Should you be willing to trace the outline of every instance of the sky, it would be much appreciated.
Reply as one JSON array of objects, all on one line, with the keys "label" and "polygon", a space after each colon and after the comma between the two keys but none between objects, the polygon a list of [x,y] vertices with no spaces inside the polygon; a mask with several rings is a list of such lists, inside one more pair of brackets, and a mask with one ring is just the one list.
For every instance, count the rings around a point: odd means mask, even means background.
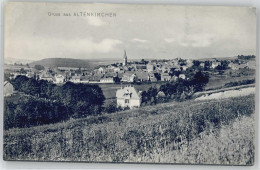
[{"label": "sky", "polygon": [[[5,60],[11,59],[28,60],[38,60],[46,58],[71,58],[82,59],[123,58],[124,50],[127,52],[128,59],[158,59],[189,58],[195,59],[204,58],[209,58],[228,57],[240,55],[256,55],[256,13],[254,8],[242,7],[185,6],[161,5],[127,5],[103,4],[35,3],[22,3],[12,2],[6,5],[5,13],[4,54]],[[80,12],[105,13],[113,13],[114,17],[78,16],[74,16],[74,12],[80,14]],[[64,13],[72,15],[64,17]]]}]

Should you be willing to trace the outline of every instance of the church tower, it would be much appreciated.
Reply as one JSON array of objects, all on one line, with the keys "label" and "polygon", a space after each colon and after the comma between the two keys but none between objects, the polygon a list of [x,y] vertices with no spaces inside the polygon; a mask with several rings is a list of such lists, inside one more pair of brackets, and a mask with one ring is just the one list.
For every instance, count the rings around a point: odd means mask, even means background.
[{"label": "church tower", "polygon": [[125,49],[124,51],[123,64],[123,66],[126,66],[127,64],[127,57]]}]

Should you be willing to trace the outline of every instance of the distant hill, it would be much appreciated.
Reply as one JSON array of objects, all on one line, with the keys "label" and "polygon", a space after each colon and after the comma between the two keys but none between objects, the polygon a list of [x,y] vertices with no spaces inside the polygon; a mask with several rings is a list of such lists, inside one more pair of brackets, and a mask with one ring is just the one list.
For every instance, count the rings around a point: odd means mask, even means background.
[{"label": "distant hill", "polygon": [[33,67],[33,66],[37,65],[41,65],[45,67],[74,67],[79,68],[79,67],[83,68],[87,68],[91,69],[95,68],[100,65],[106,65],[118,62],[120,62],[120,60],[118,59],[86,59],[88,60],[81,59],[63,58],[48,58],[44,59],[32,62],[29,65]]},{"label": "distant hill", "polygon": [[66,58],[48,58],[44,59],[30,63],[30,66],[39,65],[41,65],[45,67],[73,67],[80,68],[78,67],[91,68],[95,67],[95,64],[87,60],[76,59]]}]

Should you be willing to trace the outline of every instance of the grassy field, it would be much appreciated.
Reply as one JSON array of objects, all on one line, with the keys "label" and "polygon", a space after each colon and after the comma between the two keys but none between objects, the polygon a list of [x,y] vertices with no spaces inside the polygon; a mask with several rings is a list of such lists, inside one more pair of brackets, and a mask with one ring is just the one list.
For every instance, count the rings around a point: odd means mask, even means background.
[{"label": "grassy field", "polygon": [[[206,85],[205,89],[207,90],[214,89],[218,89],[223,88],[226,83],[242,81],[243,80],[248,80],[253,79],[256,77],[253,75],[249,76],[233,77],[227,76],[229,77],[221,76],[213,76],[209,79],[209,83]],[[123,85],[117,84],[98,84],[102,89],[103,93],[106,98],[105,102],[105,106],[109,104],[113,101],[115,101],[116,93],[116,91],[122,87],[123,87],[131,84],[121,84]],[[155,86],[159,88],[160,86],[161,85],[166,83],[168,82],[164,82],[158,81],[159,82],[148,83],[144,83],[137,85],[138,84],[131,85],[133,86],[139,91],[143,91]]]},{"label": "grassy field", "polygon": [[98,84],[101,88],[106,99],[104,105],[105,106],[106,106],[112,102],[112,101],[116,101],[116,91],[122,87],[128,86],[130,85],[135,87],[138,91],[142,91],[147,90],[151,87],[153,87],[155,86],[159,88],[161,84],[165,84],[167,82],[156,82],[152,83],[148,82],[147,83],[137,84],[133,84],[127,83],[120,85],[122,84]]},{"label": "grassy field", "polygon": [[209,164],[244,165],[252,165],[254,162],[254,95],[235,98],[230,98],[222,100],[198,101],[173,102],[144,107],[138,109],[108,114],[97,117],[91,117],[76,120],[72,119],[66,122],[49,125],[20,129],[11,129],[4,132],[4,160],[11,160],[72,161],[107,162],[107,161],[118,162],[174,163]]},{"label": "grassy field", "polygon": [[222,76],[213,76],[209,79],[209,83],[206,85],[205,89],[207,90],[211,89],[215,89],[225,87],[223,86],[227,83],[233,82],[237,82],[245,80],[250,80],[255,78],[255,76],[254,75],[250,75],[248,76],[234,77],[226,76],[228,77]]}]

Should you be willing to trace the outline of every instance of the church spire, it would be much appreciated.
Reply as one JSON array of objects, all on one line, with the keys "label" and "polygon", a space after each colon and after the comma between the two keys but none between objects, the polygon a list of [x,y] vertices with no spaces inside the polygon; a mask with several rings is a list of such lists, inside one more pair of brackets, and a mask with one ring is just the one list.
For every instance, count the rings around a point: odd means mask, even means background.
[{"label": "church spire", "polygon": [[127,64],[127,59],[126,50],[124,50],[123,64],[123,66],[126,66]]}]

